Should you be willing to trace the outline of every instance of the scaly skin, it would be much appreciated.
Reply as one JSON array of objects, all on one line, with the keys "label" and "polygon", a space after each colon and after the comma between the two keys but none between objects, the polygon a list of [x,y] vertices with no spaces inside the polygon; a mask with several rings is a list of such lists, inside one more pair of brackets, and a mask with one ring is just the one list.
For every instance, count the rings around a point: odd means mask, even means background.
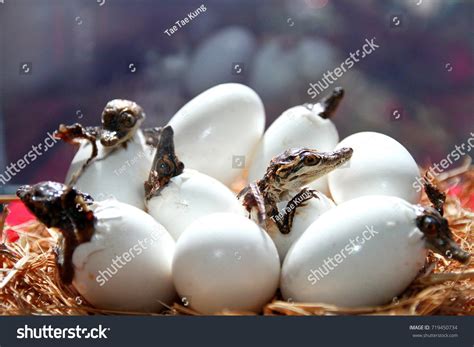
[{"label": "scaly skin", "polygon": [[[251,216],[254,207],[257,211],[258,222],[265,225],[267,231],[272,228],[273,222],[277,226],[279,231],[284,234],[288,234],[291,230],[293,218],[297,208],[303,206],[305,202],[312,198],[317,198],[317,192],[303,187],[323,176],[345,163],[351,158],[353,150],[349,148],[344,148],[331,152],[320,152],[314,149],[302,148],[296,148],[288,150],[272,159],[263,178],[247,186],[237,195],[238,199],[243,198],[243,204]],[[289,199],[287,207],[296,206],[287,210],[291,211],[285,214],[283,221],[275,218],[278,214],[277,203]]]},{"label": "scaly skin", "polygon": [[433,207],[429,207],[419,206],[421,207],[416,220],[417,227],[423,232],[427,247],[434,252],[438,253],[444,257],[452,258],[463,264],[469,263],[470,258],[470,254],[459,247],[453,239],[452,234],[447,219],[443,218],[444,206],[446,195],[441,191],[425,177],[424,188],[427,195]]},{"label": "scaly skin", "polygon": [[95,226],[95,217],[89,206],[92,202],[92,198],[88,195],[60,183],[48,181],[36,184],[32,186],[26,185],[20,187],[17,192],[18,196],[27,207],[36,217],[41,222],[49,228],[56,228],[60,231],[62,236],[56,249],[56,262],[59,272],[60,278],[64,284],[70,284],[74,276],[74,268],[72,262],[72,256],[75,249],[79,244],[89,241],[93,234]]},{"label": "scaly skin", "polygon": [[[323,109],[319,114],[319,116],[325,119],[329,119],[334,115],[344,95],[344,90],[340,87],[336,87],[333,91],[331,95],[322,100],[320,103]],[[315,104],[307,103],[303,105],[310,110],[314,109]]]},{"label": "scaly skin", "polygon": [[169,182],[171,178],[180,175],[184,169],[184,165],[178,158],[175,153],[174,143],[173,139],[174,133],[171,126],[167,126],[163,128],[156,128],[156,132],[158,136],[157,147],[156,153],[152,165],[148,180],[144,183],[145,195],[147,200],[158,194],[163,187]]}]

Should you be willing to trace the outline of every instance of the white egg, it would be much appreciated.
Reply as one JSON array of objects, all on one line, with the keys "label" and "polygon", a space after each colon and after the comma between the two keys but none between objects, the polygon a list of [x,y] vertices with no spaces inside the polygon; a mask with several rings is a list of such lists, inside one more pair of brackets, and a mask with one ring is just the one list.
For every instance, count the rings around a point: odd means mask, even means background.
[{"label": "white egg", "polygon": [[[148,177],[152,161],[152,155],[151,151],[146,144],[142,132],[139,130],[127,143],[126,147],[120,146],[116,149],[107,148],[101,145],[100,141],[97,141],[98,151],[98,156],[86,169],[80,176],[74,186],[80,190],[89,194],[97,201],[103,200],[113,197],[120,201],[137,207],[141,209],[145,208],[144,201],[145,195],[143,186]],[[93,147],[88,142],[81,145],[72,162],[66,177],[66,184],[71,178],[89,158]]]},{"label": "white egg", "polygon": [[[185,81],[186,86],[189,92],[193,96],[219,83],[232,82],[239,81],[250,65],[255,49],[255,40],[251,32],[247,28],[233,26],[224,29],[212,35],[201,44],[196,50],[191,60]],[[234,67],[233,64],[239,64],[239,67]],[[239,68],[241,69],[239,75]]]},{"label": "white egg", "polygon": [[351,147],[354,151],[349,163],[343,167],[333,171],[328,176],[329,188],[334,201],[338,204],[354,198],[366,195],[388,195],[400,197],[412,203],[418,203],[422,189],[416,190],[413,186],[420,174],[417,164],[405,147],[391,137],[375,132],[362,132],[351,135],[340,142],[336,148]]},{"label": "white egg", "polygon": [[173,301],[176,295],[172,281],[171,267],[175,248],[175,242],[166,229],[145,212],[134,207],[112,199],[94,203],[91,208],[97,220],[94,233],[90,241],[79,245],[73,253],[73,262],[75,271],[73,285],[86,300],[95,306],[106,309],[133,311],[156,312],[163,307],[162,303],[170,305]]},{"label": "white egg", "polygon": [[222,212],[229,212],[244,215],[244,209],[233,192],[232,192],[218,180],[191,169],[184,169],[183,173],[172,178],[168,184],[160,190],[159,194],[147,201],[147,211],[151,215],[161,224],[165,227],[170,234],[177,240],[184,231],[192,222],[200,217],[213,213]]},{"label": "white egg", "polygon": [[366,196],[346,202],[327,212],[314,222],[290,249],[282,267],[281,288],[284,299],[302,302],[318,302],[346,306],[380,305],[389,302],[398,295],[411,283],[425,263],[426,252],[423,234],[416,225],[417,207],[397,197],[381,196]]},{"label": "white egg", "polygon": [[[290,148],[306,147],[323,151],[332,151],[337,144],[339,140],[338,132],[332,120],[321,117],[320,114],[324,108],[318,103],[311,109],[303,105],[290,108],[277,118],[266,131],[262,139],[257,148],[256,152],[249,170],[249,181],[251,182],[262,178],[272,158]],[[311,184],[310,187],[326,194],[330,193],[329,192],[326,175]]]},{"label": "white egg", "polygon": [[258,95],[251,89],[244,85],[230,83],[216,86],[195,97],[179,110],[168,123],[174,128],[176,153],[186,166],[213,177],[229,186],[242,174],[246,162],[252,154],[263,133],[265,124],[265,116],[263,104]]},{"label": "white egg", "polygon": [[217,213],[200,218],[188,227],[177,242],[175,255],[173,261],[173,279],[176,289],[185,304],[189,304],[191,308],[205,314],[217,313],[226,310],[259,312],[266,303],[272,299],[278,286],[280,271],[280,264],[277,251],[269,236],[252,221],[239,215],[226,213]]},{"label": "white egg", "polygon": [[[334,203],[322,193],[318,192],[318,199],[313,198],[304,203],[304,206],[299,206],[296,210],[290,233],[286,234],[283,234],[277,230],[273,232],[269,233],[277,248],[282,263],[290,247],[306,230],[311,224],[319,218],[322,214],[335,207]],[[286,213],[285,211],[288,201],[284,201],[277,204],[279,211],[279,215],[273,218],[283,218]]]}]

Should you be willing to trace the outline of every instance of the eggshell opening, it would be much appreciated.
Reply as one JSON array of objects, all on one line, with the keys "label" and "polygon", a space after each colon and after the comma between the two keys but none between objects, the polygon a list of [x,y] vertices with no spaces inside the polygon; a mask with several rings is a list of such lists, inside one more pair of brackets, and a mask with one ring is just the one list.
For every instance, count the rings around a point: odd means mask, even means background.
[{"label": "eggshell opening", "polygon": [[[305,147],[322,151],[332,151],[338,142],[339,138],[337,130],[333,122],[329,119],[325,119],[319,116],[323,109],[320,104],[315,104],[312,110],[310,110],[304,106],[296,106],[289,109],[276,119],[266,131],[257,148],[250,167],[248,180],[251,182],[263,177],[272,158],[291,148]],[[324,177],[313,182],[310,186],[326,194],[329,192],[327,184],[327,178]]]},{"label": "eggshell opening", "polygon": [[411,283],[425,263],[427,253],[422,233],[416,228],[416,207],[397,197],[381,196],[364,196],[344,203],[325,213],[309,227],[305,233],[290,248],[282,268],[281,289],[284,298],[302,302],[321,302],[347,307],[380,305],[389,302],[398,295]]},{"label": "eggshell opening", "polygon": [[[98,157],[89,165],[76,182],[75,187],[84,192],[89,194],[97,201],[101,201],[113,197],[122,202],[132,205],[141,209],[145,209],[144,200],[145,196],[143,184],[147,180],[152,161],[152,150],[145,144],[145,140],[142,133],[139,129],[134,137],[128,141],[126,147],[121,146],[115,150],[104,148],[98,141]],[[84,142],[80,147],[71,164],[66,177],[66,184],[71,178],[89,158],[92,150],[92,146],[88,142]]]},{"label": "eggshell opening", "polygon": [[192,222],[201,217],[212,213],[221,212],[229,212],[244,215],[245,211],[233,192],[230,191],[227,187],[217,180],[192,169],[185,169],[182,174],[172,178],[165,188],[163,188],[158,195],[147,201],[147,207],[148,213],[154,217],[157,221],[165,227],[176,241],[184,231]]},{"label": "eggshell opening", "polygon": [[145,312],[158,312],[166,304],[171,304],[176,296],[172,280],[171,269],[175,246],[175,242],[164,227],[143,211],[134,207],[112,199],[95,203],[92,207],[97,220],[94,234],[89,242],[79,245],[73,253],[73,262],[75,270],[73,285],[86,300],[95,306],[106,309]]}]

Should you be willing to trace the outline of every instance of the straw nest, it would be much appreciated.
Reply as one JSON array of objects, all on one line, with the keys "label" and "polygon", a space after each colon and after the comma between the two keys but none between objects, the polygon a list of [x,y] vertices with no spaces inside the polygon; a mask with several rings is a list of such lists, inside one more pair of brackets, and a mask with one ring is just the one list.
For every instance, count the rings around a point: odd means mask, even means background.
[{"label": "straw nest", "polygon": [[[53,247],[56,242],[56,234],[35,221],[10,228],[18,232],[21,237],[17,242],[0,244],[0,315],[81,315],[104,314],[143,314],[135,312],[121,312],[104,310],[92,307],[71,287],[63,286],[60,282],[56,271]],[[339,307],[322,303],[302,303],[282,301],[279,295],[262,309],[265,315],[447,315],[471,315],[474,311],[474,260],[465,266],[430,252],[427,258],[426,265],[419,275],[405,291],[391,302],[383,306],[351,308]],[[445,214],[449,221],[456,241],[466,250],[473,254],[474,237],[472,231],[474,227],[474,212],[468,209],[462,208],[462,202],[471,199],[474,192],[474,170],[469,162],[461,168],[438,176],[438,186],[444,190],[455,184],[461,187],[459,196],[448,196],[445,208]],[[176,303],[160,314],[175,315],[199,315],[188,307]],[[221,312],[226,315],[249,314],[245,312]],[[426,197],[423,197],[423,204],[428,204]]]}]

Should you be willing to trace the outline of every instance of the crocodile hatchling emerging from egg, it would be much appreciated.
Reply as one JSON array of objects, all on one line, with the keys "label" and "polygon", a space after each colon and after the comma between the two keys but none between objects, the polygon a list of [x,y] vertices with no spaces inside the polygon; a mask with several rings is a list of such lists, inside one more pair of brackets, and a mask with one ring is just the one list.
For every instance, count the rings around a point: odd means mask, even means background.
[{"label": "crocodile hatchling emerging from egg", "polygon": [[81,192],[74,188],[61,183],[48,181],[38,183],[34,185],[25,185],[20,187],[17,191],[17,195],[26,206],[36,217],[41,222],[48,228],[57,228],[60,232],[59,245],[55,247],[56,261],[61,281],[65,284],[70,284],[74,276],[74,269],[72,261],[72,256],[75,249],[79,244],[89,241],[93,234],[96,219],[89,206],[92,204],[93,200],[89,195]]},{"label": "crocodile hatchling emerging from egg", "polygon": [[[252,218],[252,212],[256,210],[256,214],[259,224],[265,225],[267,232],[272,233],[276,228],[283,234],[288,234],[291,230],[296,209],[312,198],[318,198],[317,191],[303,187],[347,162],[352,157],[352,149],[346,148],[331,152],[320,152],[316,150],[307,148],[294,148],[288,150],[272,159],[263,178],[247,186],[237,195],[238,199],[243,198],[243,204]],[[319,114],[322,118],[330,118],[336,111],[344,95],[344,90],[339,87],[334,90],[332,94],[320,103],[323,109]],[[290,212],[286,213],[282,219],[274,217],[279,215],[277,204],[284,200],[289,200],[285,210]],[[310,110],[315,106],[311,104],[303,104]]]},{"label": "crocodile hatchling emerging from egg", "polygon": [[[343,148],[330,152],[320,152],[316,150],[307,148],[294,148],[286,151],[272,159],[263,178],[250,184],[241,191],[237,197],[243,199],[243,204],[252,218],[252,211],[256,209],[258,222],[266,227],[267,232],[271,232],[276,226],[282,234],[288,234],[291,230],[293,219],[297,209],[312,198],[318,198],[318,192],[305,186],[344,164],[351,158],[353,152],[352,148]],[[282,220],[273,218],[279,214],[277,203],[288,200],[287,212]]]},{"label": "crocodile hatchling emerging from egg", "polygon": [[[97,141],[99,141],[103,147],[116,149],[121,146],[126,147],[128,142],[135,134],[142,124],[146,117],[143,108],[136,103],[132,101],[121,99],[115,99],[107,103],[102,113],[101,120],[101,126],[84,126],[78,123],[71,125],[60,125],[54,136],[68,143],[76,144],[85,139],[91,143],[92,147],[92,151],[90,157],[79,171],[73,177],[69,184],[74,184],[84,169],[97,157],[98,153]],[[143,130],[147,144],[152,145],[156,144],[159,138],[160,128],[148,128]],[[110,155],[112,151],[106,154]]]}]

